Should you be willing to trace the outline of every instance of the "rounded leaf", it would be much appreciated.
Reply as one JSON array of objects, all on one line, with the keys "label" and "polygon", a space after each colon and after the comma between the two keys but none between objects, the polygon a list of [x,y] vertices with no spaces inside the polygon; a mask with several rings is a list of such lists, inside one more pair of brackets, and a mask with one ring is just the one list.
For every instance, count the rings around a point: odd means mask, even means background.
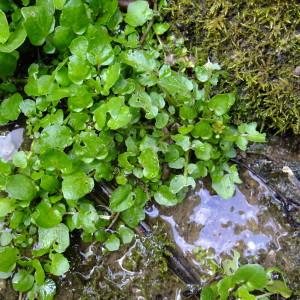
[{"label": "rounded leaf", "polygon": [[30,290],[32,287],[34,283],[34,276],[29,273],[28,271],[20,269],[16,274],[15,274],[12,280],[12,283],[14,290],[21,292],[25,292]]},{"label": "rounded leaf", "polygon": [[16,262],[18,257],[18,251],[16,248],[10,247],[0,247],[0,272],[2,272],[7,273],[12,271],[15,267]]},{"label": "rounded leaf", "polygon": [[173,206],[177,204],[178,202],[176,195],[173,194],[170,190],[168,186],[162,185],[159,189],[154,195],[154,198],[157,203],[164,206]]},{"label": "rounded leaf", "polygon": [[110,201],[110,207],[112,211],[117,212],[121,212],[131,207],[134,203],[133,195],[132,190],[132,186],[128,184],[122,186],[120,186],[116,189],[114,191],[111,196]]},{"label": "rounded leaf", "polygon": [[12,198],[25,201],[30,201],[34,199],[36,195],[37,190],[33,180],[26,176],[21,174],[16,174],[18,175],[12,175],[8,177],[6,185],[6,191],[9,195]]},{"label": "rounded leaf", "polygon": [[78,172],[73,174],[66,176],[63,177],[62,187],[62,191],[65,199],[76,200],[77,200],[83,197],[92,191],[94,187],[94,183],[93,179],[89,177],[83,172]]}]

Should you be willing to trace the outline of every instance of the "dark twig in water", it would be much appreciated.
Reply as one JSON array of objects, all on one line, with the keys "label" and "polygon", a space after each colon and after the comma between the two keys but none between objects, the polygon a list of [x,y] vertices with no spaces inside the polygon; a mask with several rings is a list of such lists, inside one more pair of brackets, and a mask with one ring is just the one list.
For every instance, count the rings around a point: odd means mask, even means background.
[{"label": "dark twig in water", "polygon": [[252,168],[245,163],[237,159],[231,159],[231,161],[237,164],[246,169],[258,178],[272,194],[272,195],[280,201],[283,205],[283,207],[289,219],[295,227],[299,227],[300,223],[294,220],[290,215],[290,213],[288,207],[291,203],[297,206],[300,206],[300,204],[298,201],[286,197],[281,193],[272,185],[264,178],[261,176]]}]

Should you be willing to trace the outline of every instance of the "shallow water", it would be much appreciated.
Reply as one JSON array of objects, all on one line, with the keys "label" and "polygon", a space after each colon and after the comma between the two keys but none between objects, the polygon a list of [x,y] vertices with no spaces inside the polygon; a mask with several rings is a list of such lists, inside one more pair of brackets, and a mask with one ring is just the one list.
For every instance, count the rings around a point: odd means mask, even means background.
[{"label": "shallow water", "polygon": [[[300,200],[300,191],[282,171],[282,166],[289,166],[298,179],[300,172],[300,149],[275,138],[270,144],[254,146],[248,155],[241,157],[255,172],[249,172],[245,168],[239,167],[243,183],[237,187],[235,197],[226,201],[212,193],[208,184],[199,182],[196,190],[191,192],[188,198],[182,203],[173,208],[161,208],[153,204],[147,209],[148,219],[154,233],[147,236],[138,236],[133,244],[124,247],[116,253],[104,253],[99,244],[86,245],[80,242],[79,234],[75,234],[67,254],[71,262],[71,271],[58,280],[58,300],[69,299],[124,299],[135,300],[152,299],[163,300],[174,299],[178,300],[185,299],[186,292],[194,288],[181,280],[168,269],[165,257],[166,244],[173,243],[177,252],[187,259],[185,267],[196,275],[201,285],[214,278],[215,266],[221,263],[222,258],[230,256],[235,248],[241,253],[243,262],[258,262],[268,267],[279,266],[287,275],[289,283],[294,289],[299,289],[300,265],[300,246],[299,231],[293,226],[287,217],[289,212],[297,221],[300,212],[298,207],[287,202],[284,210],[281,202],[275,194],[277,190],[288,199]],[[5,131],[0,137],[0,157],[8,161],[21,146],[25,129],[15,128],[11,132]],[[0,280],[0,299],[16,299],[17,295],[10,289],[7,282]],[[263,175],[264,180],[254,174]],[[266,184],[276,188],[271,190]]]},{"label": "shallow water", "polygon": [[[238,250],[241,254],[243,262],[258,262],[267,267],[277,266],[286,273],[289,283],[294,289],[298,290],[300,286],[299,278],[300,274],[300,248],[299,227],[295,226],[295,220],[299,215],[299,206],[295,205],[300,199],[300,191],[296,184],[290,180],[282,170],[283,166],[289,166],[294,172],[294,180],[298,180],[298,171],[300,171],[300,152],[287,143],[280,142],[276,139],[268,145],[261,146],[260,153],[256,153],[255,157],[251,154],[243,158],[253,172],[240,166],[240,175],[243,183],[236,188],[236,193],[231,199],[223,200],[209,189],[209,184],[199,183],[196,190],[191,192],[190,196],[182,203],[172,208],[164,208],[153,205],[148,208],[147,213],[152,223],[166,224],[171,238],[175,243],[178,249],[186,256],[193,267],[201,270],[200,282],[204,283],[211,280],[214,275],[215,265],[219,265],[222,259],[232,254],[233,250]],[[204,253],[208,260],[203,260]],[[284,199],[288,203],[282,203]],[[257,176],[258,173],[264,177]],[[289,199],[295,201],[290,203]]]},{"label": "shallow water", "polygon": [[244,257],[253,257],[269,251],[269,249],[280,250],[280,240],[290,233],[288,224],[281,224],[276,218],[272,216],[263,200],[268,194],[267,190],[254,178],[249,177],[248,180],[251,180],[251,189],[245,184],[236,189],[236,194],[232,199],[224,200],[216,195],[212,195],[210,191],[200,182],[198,188],[188,199],[178,206],[172,209],[161,208],[159,212],[154,205],[148,215],[159,217],[170,226],[175,242],[185,255],[192,255],[193,250],[198,247],[206,249],[211,249],[217,258],[223,255],[231,253],[233,249],[239,250]]}]

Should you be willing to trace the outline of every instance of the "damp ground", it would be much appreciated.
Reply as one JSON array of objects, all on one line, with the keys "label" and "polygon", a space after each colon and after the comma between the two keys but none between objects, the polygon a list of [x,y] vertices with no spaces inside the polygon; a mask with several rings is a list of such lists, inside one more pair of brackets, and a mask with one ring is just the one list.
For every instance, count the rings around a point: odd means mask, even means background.
[{"label": "damp ground", "polygon": [[[184,202],[172,208],[163,208],[151,203],[147,208],[147,218],[146,222],[149,226],[148,233],[137,230],[135,242],[114,253],[108,253],[98,244],[85,244],[80,242],[80,232],[73,233],[72,242],[67,254],[72,267],[65,277],[59,278],[57,299],[136,299],[140,300],[147,299],[197,299],[195,290],[214,279],[216,268],[223,258],[231,256],[234,250],[239,250],[243,262],[258,262],[266,267],[277,266],[285,273],[290,287],[299,291],[300,263],[299,213],[300,193],[300,142],[295,139],[270,138],[268,144],[252,146],[247,154],[239,155],[238,160],[240,173],[243,183],[236,188],[235,196],[228,200],[223,200],[211,191],[209,182],[198,182],[197,188],[191,192]],[[8,161],[21,146],[26,148],[27,141],[23,142],[24,129],[18,127],[4,130],[0,136],[0,156]],[[10,289],[9,282],[0,281],[0,299],[11,300],[18,299],[19,296]]]}]

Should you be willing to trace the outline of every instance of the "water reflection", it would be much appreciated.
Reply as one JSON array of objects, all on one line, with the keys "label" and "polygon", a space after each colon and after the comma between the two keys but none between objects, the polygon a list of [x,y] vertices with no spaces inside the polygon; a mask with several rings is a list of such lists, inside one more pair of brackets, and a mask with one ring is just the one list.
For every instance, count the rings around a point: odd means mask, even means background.
[{"label": "water reflection", "polygon": [[237,249],[243,257],[258,258],[279,251],[281,247],[280,243],[282,238],[288,234],[287,228],[279,222],[275,215],[274,217],[265,202],[268,191],[258,178],[251,176],[247,173],[242,175],[244,183],[236,191],[235,196],[228,200],[223,200],[218,196],[213,194],[201,183],[199,183],[198,189],[180,205],[172,209],[158,208],[154,206],[147,211],[148,216],[154,220],[158,217],[166,223],[167,223],[171,231],[173,240],[180,250],[196,264],[193,255],[193,250],[198,247],[209,250],[214,254],[217,261],[225,255],[231,254],[233,249]]},{"label": "water reflection", "polygon": [[24,129],[22,128],[17,128],[5,135],[1,135],[0,138],[0,158],[1,158],[7,161],[11,159],[14,153],[18,151],[18,150],[21,146],[23,141]]}]

